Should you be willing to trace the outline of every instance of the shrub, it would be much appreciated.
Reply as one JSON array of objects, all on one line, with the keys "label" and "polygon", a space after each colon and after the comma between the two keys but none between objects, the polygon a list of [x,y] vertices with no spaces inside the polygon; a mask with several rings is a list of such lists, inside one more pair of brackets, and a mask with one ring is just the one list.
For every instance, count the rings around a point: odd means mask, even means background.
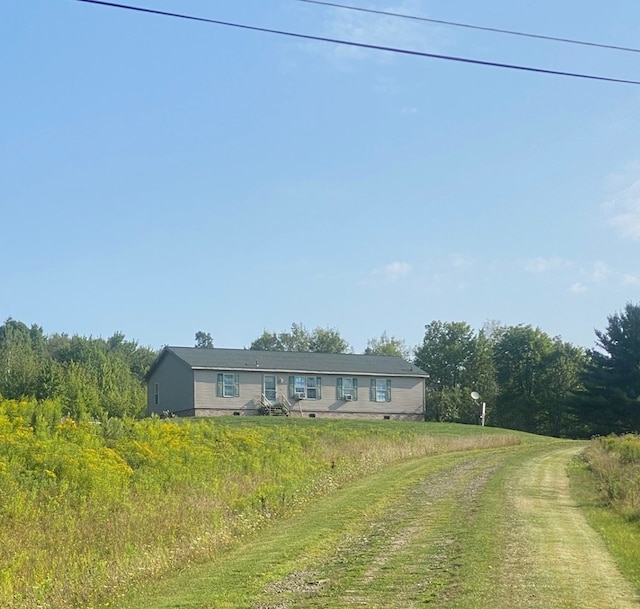
[{"label": "shrub", "polygon": [[636,520],[640,518],[640,436],[633,434],[627,434],[622,436],[611,436],[594,438],[585,453],[585,457],[591,469],[597,477],[600,493],[608,505],[618,513],[631,520]]}]

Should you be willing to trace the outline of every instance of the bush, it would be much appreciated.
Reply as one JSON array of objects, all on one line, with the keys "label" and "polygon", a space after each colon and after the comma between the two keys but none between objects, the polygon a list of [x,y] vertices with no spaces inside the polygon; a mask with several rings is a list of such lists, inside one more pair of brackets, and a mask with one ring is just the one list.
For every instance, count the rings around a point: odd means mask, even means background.
[{"label": "bush", "polygon": [[597,477],[599,490],[606,503],[618,513],[631,520],[640,519],[640,436],[635,434],[628,434],[621,436],[611,436],[594,438],[585,453],[585,457],[591,469]]}]

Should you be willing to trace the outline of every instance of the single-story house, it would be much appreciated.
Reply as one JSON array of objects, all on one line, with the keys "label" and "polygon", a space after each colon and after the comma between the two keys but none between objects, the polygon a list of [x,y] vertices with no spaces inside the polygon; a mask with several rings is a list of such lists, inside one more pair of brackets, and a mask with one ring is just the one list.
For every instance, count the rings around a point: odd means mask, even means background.
[{"label": "single-story house", "polygon": [[421,369],[400,357],[371,355],[217,349],[166,346],[148,371],[148,413],[190,416],[285,414],[293,416],[326,417],[330,416],[419,420],[425,420],[425,380],[428,375]]}]

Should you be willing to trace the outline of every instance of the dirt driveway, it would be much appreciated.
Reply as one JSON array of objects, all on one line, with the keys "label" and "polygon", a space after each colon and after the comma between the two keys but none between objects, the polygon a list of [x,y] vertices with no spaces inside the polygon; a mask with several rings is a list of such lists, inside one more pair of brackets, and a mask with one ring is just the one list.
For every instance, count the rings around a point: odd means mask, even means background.
[{"label": "dirt driveway", "polygon": [[497,578],[493,578],[492,606],[504,608],[544,607],[586,609],[623,609],[638,608],[640,604],[635,588],[623,578],[602,540],[587,523],[583,514],[570,496],[567,466],[577,451],[573,448],[566,448],[537,456],[527,461],[510,476],[507,510],[513,508],[509,520],[511,525],[504,541],[504,558]]},{"label": "dirt driveway", "polygon": [[341,609],[353,607],[376,609],[409,609],[431,607],[442,609],[628,609],[640,607],[636,588],[623,578],[599,536],[590,527],[569,493],[567,467],[581,446],[565,442],[442,455],[402,463],[348,485],[287,520],[257,535],[214,563],[193,569],[154,587],[153,594],[121,604],[127,609]]}]

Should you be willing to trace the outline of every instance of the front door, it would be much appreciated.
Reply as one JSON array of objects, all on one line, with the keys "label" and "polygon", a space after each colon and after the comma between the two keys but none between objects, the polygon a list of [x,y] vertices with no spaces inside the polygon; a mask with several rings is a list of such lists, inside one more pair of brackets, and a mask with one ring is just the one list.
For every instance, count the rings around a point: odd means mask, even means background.
[{"label": "front door", "polygon": [[276,376],[272,375],[264,375],[264,384],[263,391],[266,398],[272,403],[276,403],[277,399],[276,380]]}]

